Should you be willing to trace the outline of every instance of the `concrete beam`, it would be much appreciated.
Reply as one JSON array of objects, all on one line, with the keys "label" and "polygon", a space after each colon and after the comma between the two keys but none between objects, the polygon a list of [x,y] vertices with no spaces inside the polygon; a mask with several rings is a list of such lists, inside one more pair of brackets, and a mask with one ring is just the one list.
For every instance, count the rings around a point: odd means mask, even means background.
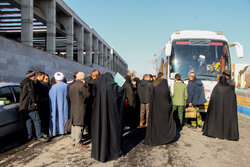
[{"label": "concrete beam", "polygon": [[34,4],[33,0],[22,0],[21,3],[21,42],[26,45],[33,46],[33,8]]},{"label": "concrete beam", "polygon": [[66,14],[66,15],[71,16],[74,18],[75,22],[77,22],[79,24],[84,26],[84,29],[88,31],[89,32],[91,32],[91,28],[75,13],[63,0],[56,0],[57,6],[60,10]]}]

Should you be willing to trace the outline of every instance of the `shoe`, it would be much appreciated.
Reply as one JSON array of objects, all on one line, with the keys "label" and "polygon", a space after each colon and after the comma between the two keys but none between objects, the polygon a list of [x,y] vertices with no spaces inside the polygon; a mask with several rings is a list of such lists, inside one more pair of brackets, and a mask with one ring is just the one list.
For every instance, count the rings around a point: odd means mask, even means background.
[{"label": "shoe", "polygon": [[44,138],[48,138],[48,135],[47,134],[43,134],[42,138],[43,137]]},{"label": "shoe", "polygon": [[47,138],[42,137],[37,140],[44,142],[48,142],[50,140]]},{"label": "shoe", "polygon": [[125,129],[125,131],[130,129],[130,127],[129,126],[125,126],[124,131]]},{"label": "shoe", "polygon": [[78,145],[74,147],[81,148],[89,148],[89,146],[85,145]]},{"label": "shoe", "polygon": [[143,122],[140,122],[140,126],[143,126]]},{"label": "shoe", "polygon": [[147,128],[148,124],[147,122],[145,126],[146,126]]}]

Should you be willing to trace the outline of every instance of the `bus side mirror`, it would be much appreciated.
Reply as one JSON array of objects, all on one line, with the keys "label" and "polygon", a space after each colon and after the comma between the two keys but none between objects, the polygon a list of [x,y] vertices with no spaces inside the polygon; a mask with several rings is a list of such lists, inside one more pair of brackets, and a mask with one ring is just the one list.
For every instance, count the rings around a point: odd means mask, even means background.
[{"label": "bus side mirror", "polygon": [[229,44],[230,48],[231,47],[235,46],[236,50],[236,53],[238,58],[242,58],[243,56],[243,47],[240,43],[236,42]]},{"label": "bus side mirror", "polygon": [[168,55],[168,58],[171,54],[171,44],[172,43],[168,42],[165,47],[165,53],[167,57]]},{"label": "bus side mirror", "polygon": [[239,58],[242,58],[243,56],[243,46],[241,44],[237,43],[236,46],[236,53]]}]

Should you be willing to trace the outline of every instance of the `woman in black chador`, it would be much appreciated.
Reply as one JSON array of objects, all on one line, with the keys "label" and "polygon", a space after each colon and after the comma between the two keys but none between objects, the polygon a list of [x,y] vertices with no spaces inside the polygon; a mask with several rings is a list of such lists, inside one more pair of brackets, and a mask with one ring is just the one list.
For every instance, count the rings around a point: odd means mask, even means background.
[{"label": "woman in black chador", "polygon": [[157,146],[158,145],[166,144],[172,141],[176,136],[176,124],[173,118],[172,109],[172,105],[170,93],[168,86],[168,83],[166,79],[161,79],[164,77],[158,75],[158,79],[153,83],[154,85],[152,99],[150,103],[150,107],[148,125],[146,132],[146,136],[144,142],[147,145]]},{"label": "woman in black chador", "polygon": [[218,83],[214,88],[212,92],[208,108],[206,119],[204,123],[203,130],[203,135],[204,135],[221,139],[236,140],[236,142],[239,138],[238,123],[237,112],[237,108],[236,95],[234,89],[234,88],[228,81],[227,77],[225,73],[222,74],[224,75],[221,75]]},{"label": "woman in black chador", "polygon": [[91,128],[92,144],[91,157],[99,161],[104,162],[116,159],[120,157],[122,153],[122,125],[123,109],[125,101],[125,93],[124,88],[119,87],[114,81],[114,79],[110,73],[105,73],[97,78],[94,85],[94,107],[92,115],[92,130]]}]

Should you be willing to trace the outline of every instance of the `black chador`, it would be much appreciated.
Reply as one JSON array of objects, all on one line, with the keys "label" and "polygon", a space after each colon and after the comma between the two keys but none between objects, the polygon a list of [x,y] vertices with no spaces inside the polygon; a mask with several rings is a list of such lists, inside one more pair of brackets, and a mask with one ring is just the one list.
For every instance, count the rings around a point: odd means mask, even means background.
[{"label": "black chador", "polygon": [[209,103],[206,119],[204,123],[203,130],[203,135],[204,135],[221,139],[236,140],[240,139],[239,138],[238,123],[237,112],[237,108],[236,95],[234,89],[235,88],[230,85],[229,85],[225,78],[221,77],[219,82],[213,89]]},{"label": "black chador", "polygon": [[110,73],[106,73],[98,77],[94,85],[95,98],[94,101],[94,107],[92,115],[92,127],[91,131],[92,139],[92,144],[91,157],[99,161],[104,162],[116,159],[120,157],[122,153],[122,125],[123,109],[125,101],[125,93],[124,88],[119,87],[114,81],[114,79]]},{"label": "black chador", "polygon": [[154,84],[153,93],[151,102],[150,103],[150,107],[148,125],[146,132],[146,135],[144,143],[148,145],[156,146],[159,145],[166,144],[172,141],[176,136],[176,124],[173,118],[171,103],[171,99],[170,92],[168,87],[168,83],[166,79],[159,79],[154,82]]}]

